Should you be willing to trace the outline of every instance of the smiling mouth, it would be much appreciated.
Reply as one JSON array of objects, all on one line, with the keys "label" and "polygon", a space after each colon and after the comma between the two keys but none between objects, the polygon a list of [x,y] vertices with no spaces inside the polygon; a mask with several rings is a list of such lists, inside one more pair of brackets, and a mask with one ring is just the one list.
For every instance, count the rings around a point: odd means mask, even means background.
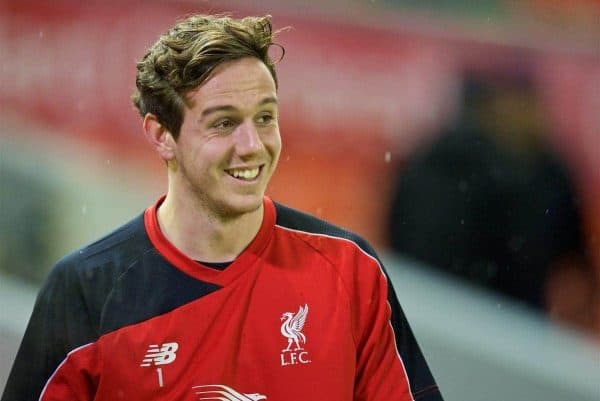
[{"label": "smiling mouth", "polygon": [[262,166],[259,167],[249,168],[230,169],[226,170],[227,174],[237,179],[247,181],[251,181],[257,178],[260,173]]}]

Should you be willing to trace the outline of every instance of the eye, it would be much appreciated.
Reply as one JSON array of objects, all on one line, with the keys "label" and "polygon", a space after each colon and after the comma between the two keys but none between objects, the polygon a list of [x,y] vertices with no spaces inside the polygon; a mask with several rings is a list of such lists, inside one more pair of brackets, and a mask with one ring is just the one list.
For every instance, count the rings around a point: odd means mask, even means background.
[{"label": "eye", "polygon": [[221,119],[219,120],[213,124],[213,128],[224,130],[230,129],[231,128],[235,125],[233,121],[229,119]]},{"label": "eye", "polygon": [[262,125],[267,125],[273,122],[275,118],[270,112],[266,112],[260,114],[257,119],[257,123],[261,124]]}]

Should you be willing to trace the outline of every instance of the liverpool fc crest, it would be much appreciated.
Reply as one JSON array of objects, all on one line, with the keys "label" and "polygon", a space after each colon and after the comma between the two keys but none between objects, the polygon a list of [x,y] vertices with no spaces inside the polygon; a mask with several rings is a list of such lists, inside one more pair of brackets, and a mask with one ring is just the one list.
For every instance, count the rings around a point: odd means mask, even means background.
[{"label": "liverpool fc crest", "polygon": [[306,364],[312,362],[309,360],[308,353],[304,349],[303,345],[305,345],[307,340],[305,334],[302,332],[307,318],[308,310],[308,306],[306,303],[304,306],[300,306],[298,312],[294,313],[290,312],[283,313],[281,317],[282,324],[280,329],[281,333],[287,340],[287,347],[282,350],[281,355],[281,365],[284,366],[300,364]]}]

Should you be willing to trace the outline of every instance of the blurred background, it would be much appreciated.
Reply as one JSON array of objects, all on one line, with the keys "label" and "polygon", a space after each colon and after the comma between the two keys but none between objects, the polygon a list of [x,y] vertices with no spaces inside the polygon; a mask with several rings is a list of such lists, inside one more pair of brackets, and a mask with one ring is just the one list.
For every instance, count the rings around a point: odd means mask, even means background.
[{"label": "blurred background", "polygon": [[271,13],[276,30],[287,27],[276,40],[286,48],[285,58],[278,64],[281,131],[284,145],[279,167],[268,191],[274,199],[329,220],[364,235],[384,257],[398,295],[447,400],[585,400],[600,400],[600,25],[599,0],[453,0],[153,1],[0,0],[0,281],[0,386],[2,390],[39,286],[58,258],[120,225],[153,203],[166,189],[164,167],[142,136],[140,120],[129,100],[133,91],[136,61],[176,19],[192,12],[229,12],[236,16]]}]

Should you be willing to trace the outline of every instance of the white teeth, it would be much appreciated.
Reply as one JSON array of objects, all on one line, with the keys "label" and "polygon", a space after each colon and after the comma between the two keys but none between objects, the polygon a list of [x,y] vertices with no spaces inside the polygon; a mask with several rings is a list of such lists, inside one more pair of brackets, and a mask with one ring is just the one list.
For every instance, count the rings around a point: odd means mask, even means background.
[{"label": "white teeth", "polygon": [[257,177],[259,172],[259,168],[257,166],[256,168],[250,169],[245,169],[243,170],[239,169],[231,170],[230,169],[229,174],[236,178],[242,178],[248,180],[253,179]]}]

